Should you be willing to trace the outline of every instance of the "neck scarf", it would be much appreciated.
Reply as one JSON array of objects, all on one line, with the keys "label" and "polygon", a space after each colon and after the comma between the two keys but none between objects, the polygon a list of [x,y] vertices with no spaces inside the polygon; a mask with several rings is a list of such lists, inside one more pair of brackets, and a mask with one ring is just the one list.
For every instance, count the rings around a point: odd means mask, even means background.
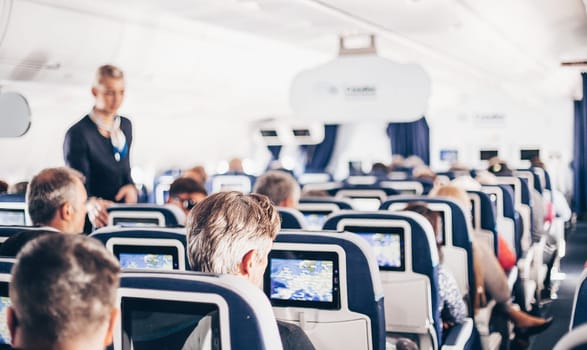
[{"label": "neck scarf", "polygon": [[110,132],[110,139],[112,144],[114,157],[116,161],[119,161],[127,155],[128,148],[126,142],[126,138],[123,132],[120,127],[121,123],[121,117],[116,115],[113,122],[110,126],[105,123],[105,118],[96,114],[93,110],[89,115],[91,120],[101,129]]}]

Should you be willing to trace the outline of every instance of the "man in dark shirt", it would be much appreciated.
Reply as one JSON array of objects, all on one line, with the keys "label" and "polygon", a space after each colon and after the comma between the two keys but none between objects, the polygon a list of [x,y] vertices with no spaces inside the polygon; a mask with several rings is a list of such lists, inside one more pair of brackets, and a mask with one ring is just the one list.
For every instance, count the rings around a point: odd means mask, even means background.
[{"label": "man in dark shirt", "polygon": [[70,128],[66,133],[63,148],[65,161],[68,166],[81,172],[86,178],[85,184],[91,203],[96,204],[96,226],[101,226],[105,224],[107,219],[105,208],[112,201],[128,203],[136,203],[138,194],[131,177],[131,172],[129,155],[132,142],[132,126],[130,120],[116,114],[124,98],[125,85],[123,73],[119,68],[111,65],[105,65],[98,69],[92,91],[95,100],[95,104],[91,112]]},{"label": "man in dark shirt", "polygon": [[[188,256],[192,270],[206,272],[229,274],[242,276],[257,286],[261,286],[273,240],[276,236],[280,226],[279,214],[268,198],[264,195],[254,194],[247,195],[240,192],[221,192],[212,195],[200,202],[190,211],[187,226]],[[293,324],[277,321],[278,326],[284,350],[313,350],[314,346],[301,328]]]}]

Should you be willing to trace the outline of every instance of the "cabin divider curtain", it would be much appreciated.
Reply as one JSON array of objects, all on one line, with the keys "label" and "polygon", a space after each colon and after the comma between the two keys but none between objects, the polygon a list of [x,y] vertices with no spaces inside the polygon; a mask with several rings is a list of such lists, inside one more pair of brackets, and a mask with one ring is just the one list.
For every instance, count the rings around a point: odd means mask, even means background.
[{"label": "cabin divider curtain", "polygon": [[411,155],[419,156],[426,164],[430,165],[430,131],[425,116],[420,119],[413,122],[389,123],[387,129],[387,134],[391,142],[391,148],[392,154],[398,154],[407,157]]},{"label": "cabin divider curtain", "polygon": [[312,172],[316,173],[321,172],[325,172],[332,158],[335,147],[339,126],[338,124],[333,124],[324,126],[324,140],[319,144],[302,146],[302,150],[306,153],[306,157],[305,172]]},{"label": "cabin divider curtain", "polygon": [[270,152],[272,156],[272,161],[275,160],[279,160],[280,153],[282,148],[282,146],[278,145],[274,146],[267,146],[267,147]]},{"label": "cabin divider curtain", "polygon": [[587,73],[582,73],[583,95],[582,100],[574,101],[574,138],[573,161],[573,184],[574,188],[573,195],[573,203],[574,211],[578,214],[585,214],[587,211]]}]

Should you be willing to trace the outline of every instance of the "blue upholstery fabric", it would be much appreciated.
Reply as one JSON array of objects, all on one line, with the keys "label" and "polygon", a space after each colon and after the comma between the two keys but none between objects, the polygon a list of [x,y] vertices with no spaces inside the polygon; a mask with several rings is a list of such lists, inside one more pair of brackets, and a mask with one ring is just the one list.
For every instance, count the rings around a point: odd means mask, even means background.
[{"label": "blue upholstery fabric", "polygon": [[235,291],[220,285],[197,280],[174,278],[174,275],[206,275],[201,273],[191,272],[185,272],[181,273],[168,273],[168,277],[149,277],[147,272],[140,276],[134,276],[131,274],[124,275],[121,279],[121,288],[129,288],[184,292],[196,292],[219,295],[227,302],[230,322],[230,338],[233,349],[265,349],[264,345],[259,336],[262,332],[261,329],[262,325],[256,319],[254,311],[248,303]]},{"label": "blue upholstery fabric", "polygon": [[437,337],[440,340],[442,325],[439,312],[438,285],[438,262],[432,261],[432,256],[429,254],[423,254],[423,252],[428,252],[437,248],[430,246],[424,230],[416,221],[411,218],[396,214],[392,212],[367,213],[355,212],[344,212],[332,215],[325,223],[323,228],[326,230],[336,230],[339,222],[344,219],[386,220],[399,220],[408,222],[411,228],[412,254],[412,266],[413,272],[425,275],[429,278],[430,282],[433,320]]},{"label": "blue upholstery fabric", "polygon": [[341,190],[380,190],[384,192],[387,196],[391,196],[400,194],[399,191],[392,189],[393,188],[379,187],[377,184],[373,185],[356,185],[344,184],[344,186],[340,188],[331,189],[326,191],[332,196],[336,196],[337,192]]},{"label": "blue upholstery fabric", "polygon": [[32,226],[16,226],[18,225],[12,226],[0,225],[0,237],[5,237],[7,238],[15,234],[23,231],[32,230],[37,230],[41,229],[40,227]]},{"label": "blue upholstery fabric", "polygon": [[291,212],[286,210],[283,209],[285,208],[278,208],[278,211],[281,218],[281,228],[284,229],[300,229],[304,228],[304,226],[302,222],[298,219],[298,217]]},{"label": "blue upholstery fabric", "polygon": [[496,214],[493,206],[489,196],[485,193],[480,191],[468,191],[469,193],[473,193],[479,196],[480,200],[481,208],[481,218],[480,222],[481,226],[481,229],[491,231],[494,235],[494,250],[497,257],[498,249],[498,234],[497,229]]},{"label": "blue upholstery fabric", "polygon": [[22,203],[26,202],[25,201],[25,195],[23,194],[11,194],[3,193],[5,194],[0,194],[0,202]]},{"label": "blue upholstery fabric", "polygon": [[[10,274],[11,272],[12,267],[14,264],[14,262],[10,261],[0,261],[0,273],[3,274]],[[4,322],[4,320],[0,321],[3,322]]]},{"label": "blue upholstery fabric", "polygon": [[[279,233],[274,242],[289,243],[320,244],[330,244],[339,246],[343,248],[345,252],[346,258],[348,304],[351,311],[366,315],[371,319],[371,332],[373,336],[373,349],[385,350],[385,321],[383,301],[383,297],[374,295],[373,285],[374,283],[369,268],[367,258],[361,249],[354,243],[342,237],[338,237],[334,232],[331,236],[324,236],[314,235],[310,232],[306,232],[302,235],[297,232],[286,232]],[[361,283],[353,283],[356,281],[361,281]]]},{"label": "blue upholstery fabric", "polygon": [[578,281],[577,292],[574,308],[575,312],[571,321],[571,328],[574,328],[583,324],[587,323],[587,279],[583,279]]},{"label": "blue upholstery fabric", "polygon": [[583,89],[583,95],[582,99],[578,101],[574,101],[574,130],[573,153],[573,159],[572,163],[573,171],[573,183],[574,187],[573,196],[573,206],[574,212],[581,214],[587,211],[587,73],[582,73]]}]

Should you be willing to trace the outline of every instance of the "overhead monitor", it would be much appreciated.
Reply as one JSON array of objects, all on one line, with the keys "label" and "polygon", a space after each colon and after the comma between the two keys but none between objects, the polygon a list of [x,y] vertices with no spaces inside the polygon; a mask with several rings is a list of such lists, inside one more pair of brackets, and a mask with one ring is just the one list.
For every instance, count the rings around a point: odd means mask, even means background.
[{"label": "overhead monitor", "polygon": [[22,226],[26,225],[26,209],[12,209],[0,208],[0,225],[18,225]]},{"label": "overhead monitor", "polygon": [[440,150],[440,160],[443,161],[450,163],[454,163],[458,161],[458,150],[450,149],[442,149],[444,150]]},{"label": "overhead monitor", "polygon": [[480,160],[488,160],[494,157],[497,157],[498,155],[498,151],[496,150],[481,150],[480,153]]},{"label": "overhead monitor", "polygon": [[116,237],[107,241],[106,247],[110,251],[118,258],[122,269],[141,269],[165,271],[180,270],[185,270],[185,262],[184,258],[185,250],[182,243],[173,239],[128,238],[120,238]]},{"label": "overhead monitor", "polygon": [[523,160],[531,160],[534,158],[539,158],[540,156],[540,150],[538,149],[521,149],[520,152],[520,159]]},{"label": "overhead monitor", "polygon": [[7,307],[11,305],[9,294],[9,284],[7,280],[0,281],[0,344],[10,344],[11,340],[10,333],[6,322],[7,316]]},{"label": "overhead monitor", "polygon": [[327,218],[332,212],[332,210],[301,210],[302,214],[303,214],[308,228],[314,230],[318,230],[322,229],[323,225]]},{"label": "overhead monitor", "polygon": [[[216,304],[210,303],[175,300],[164,300],[141,297],[133,297],[123,296],[121,302],[122,350],[158,349],[176,349],[191,348],[187,342],[188,338],[204,338],[205,334],[211,336],[210,344],[208,349],[220,349],[220,334],[221,330],[219,318],[219,309]],[[159,294],[166,293],[159,290]]]},{"label": "overhead monitor", "polygon": [[323,309],[340,309],[340,293],[339,258],[337,252],[298,251],[290,250],[272,250],[269,255],[268,267],[264,277],[264,290],[270,299],[273,306],[286,307],[299,307]]},{"label": "overhead monitor", "polygon": [[352,225],[350,226],[345,226],[343,230],[355,233],[367,241],[374,250],[380,270],[391,271],[405,271],[405,255],[404,238],[405,233],[403,227],[378,227],[368,226]]}]

